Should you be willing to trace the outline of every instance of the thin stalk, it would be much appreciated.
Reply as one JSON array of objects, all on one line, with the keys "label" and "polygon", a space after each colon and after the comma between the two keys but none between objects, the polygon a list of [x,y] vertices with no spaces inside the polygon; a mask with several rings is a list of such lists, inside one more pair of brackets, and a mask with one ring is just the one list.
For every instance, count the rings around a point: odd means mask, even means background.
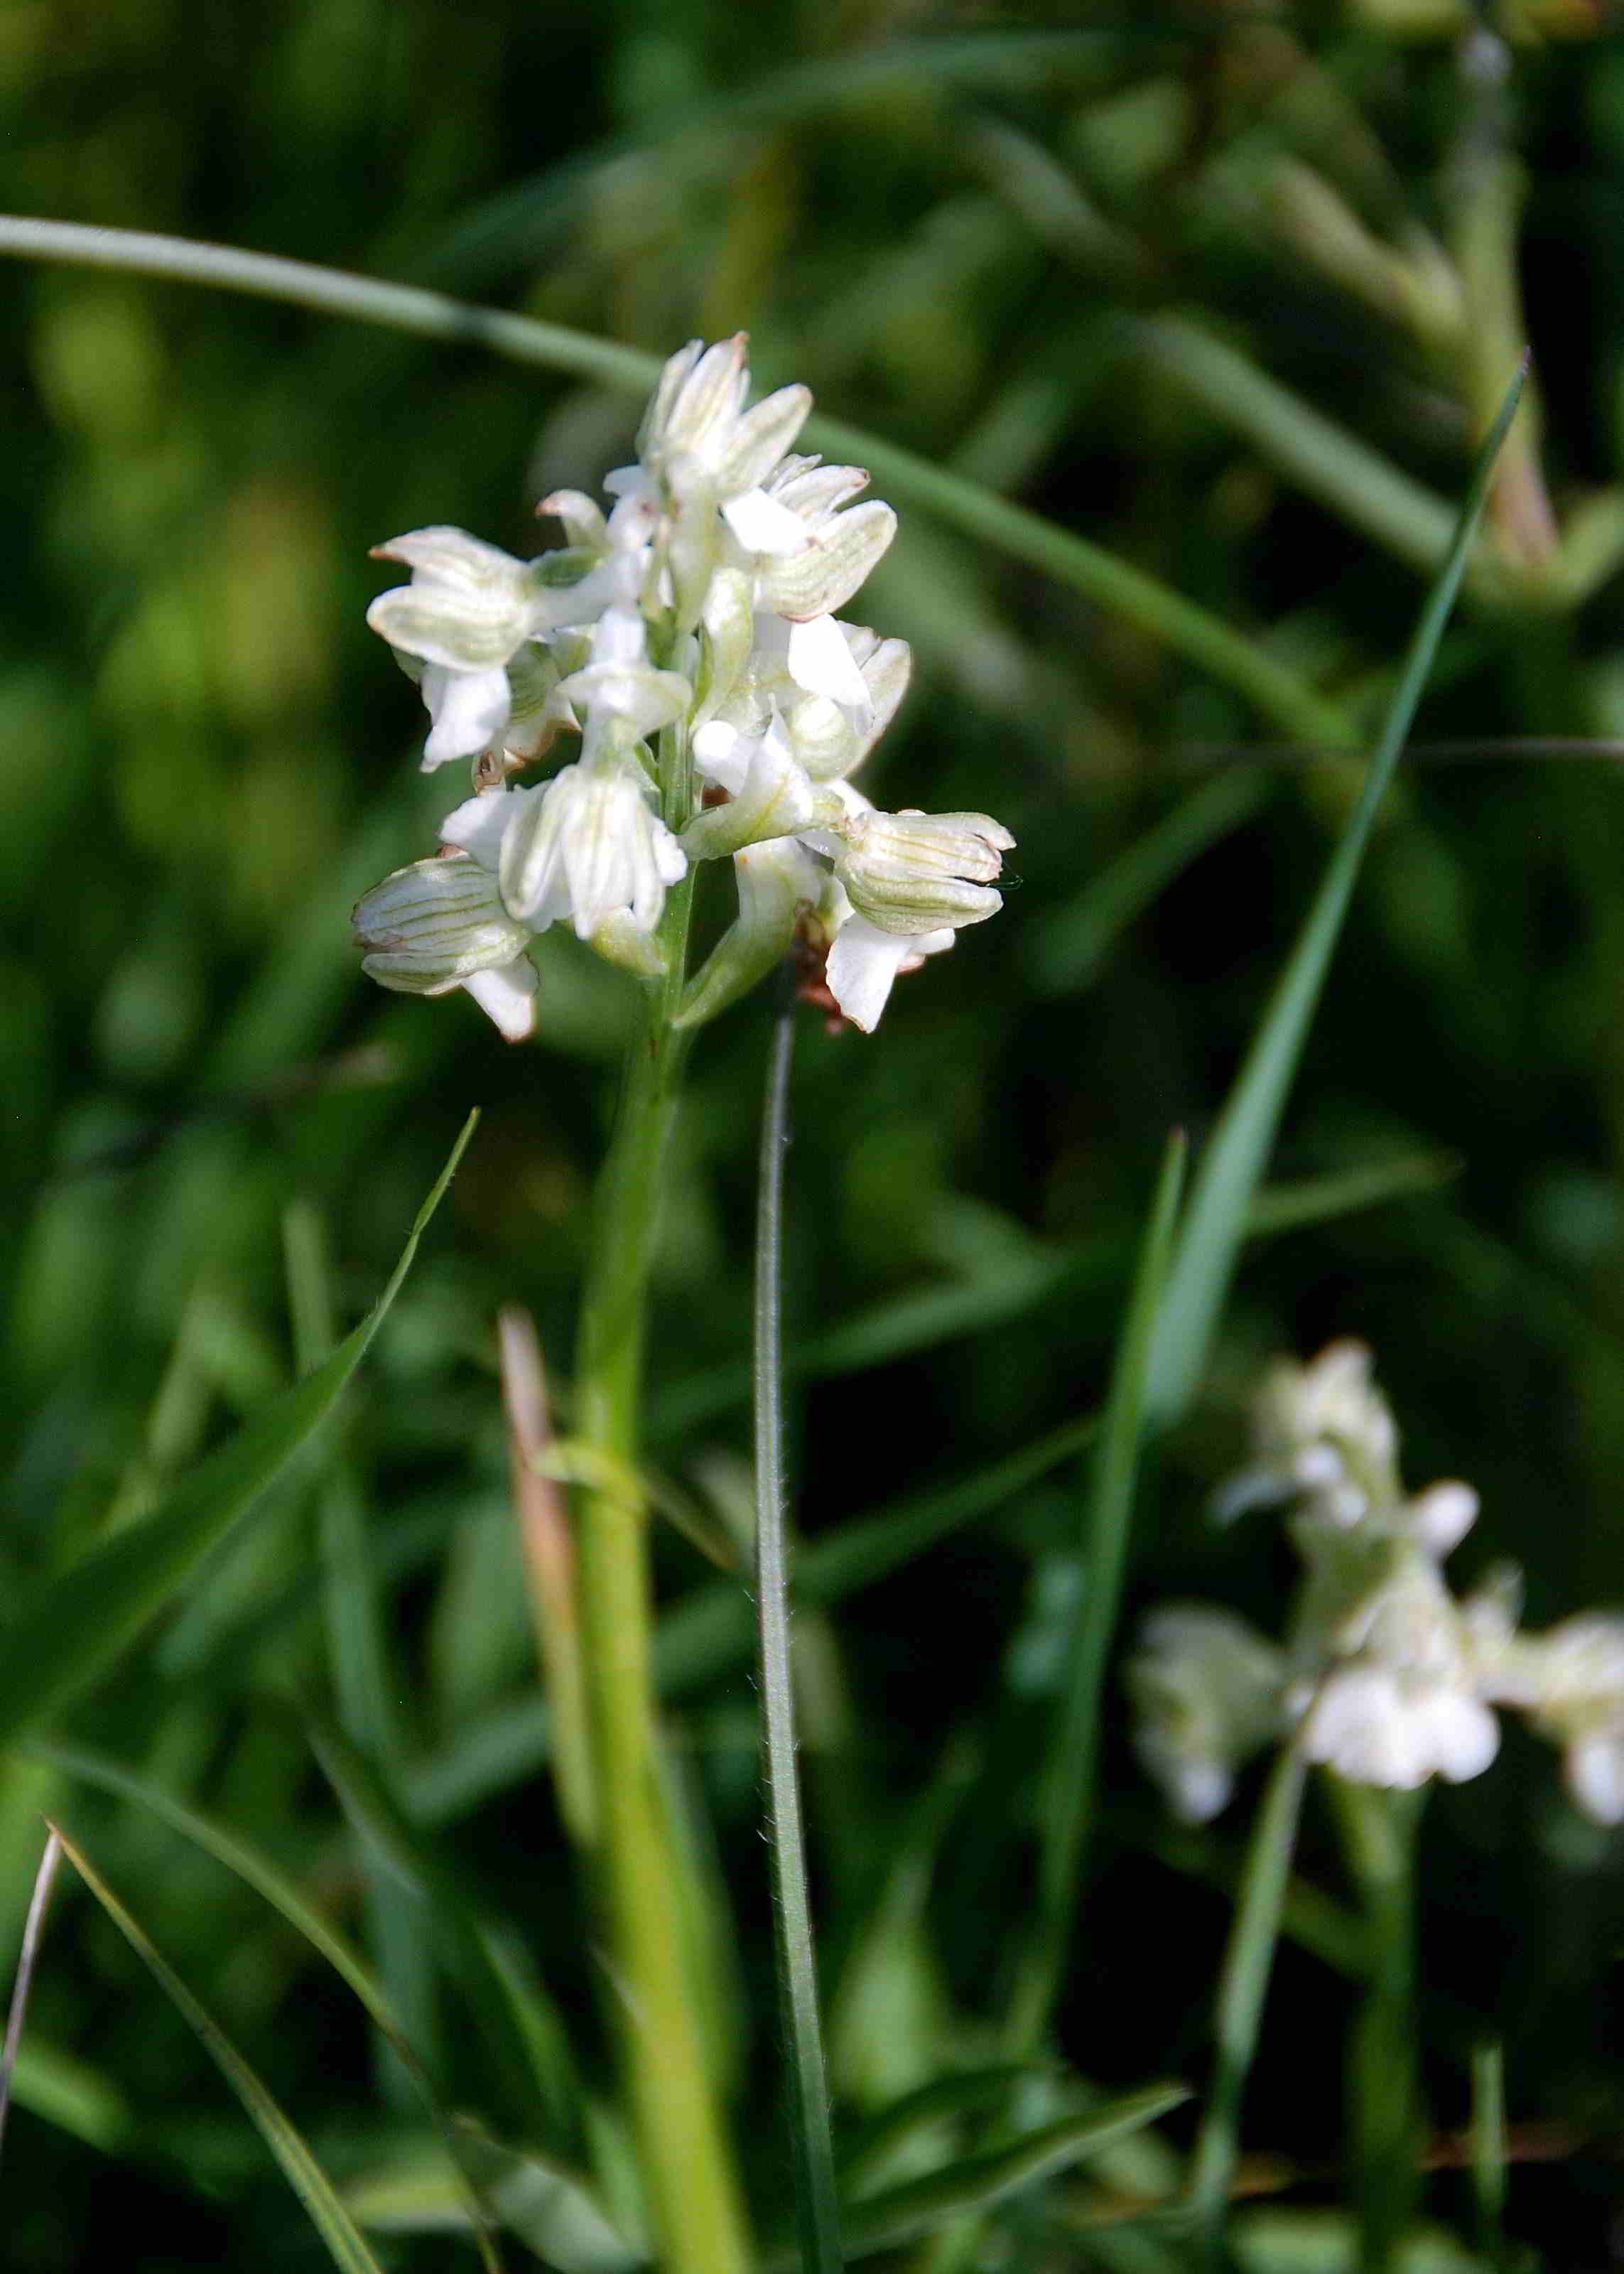
[{"label": "thin stalk", "polygon": [[1414,2048],[1414,1914],[1412,1868],[1417,1795],[1375,1790],[1340,1779],[1332,1780],[1348,1860],[1365,1901],[1370,1985],[1352,2037],[1349,2068],[1350,2112],[1359,2231],[1361,2274],[1390,2274],[1414,2214],[1417,2196],[1417,2142],[1419,2100]]},{"label": "thin stalk", "polygon": [[1507,2190],[1507,2162],[1503,2051],[1498,2040],[1479,2044],[1472,2052],[1470,2148],[1473,2191],[1477,2215],[1479,2252],[1490,2267],[1501,2267],[1505,2254],[1503,2218]]},{"label": "thin stalk", "polygon": [[63,1849],[59,1834],[50,1826],[37,1871],[26,1922],[0,2059],[0,2138],[4,2135],[26,2013],[44,1931],[53,1885]]},{"label": "thin stalk", "polygon": [[[581,1493],[578,1585],[585,1692],[593,1758],[601,1879],[633,2114],[665,2268],[672,2274],[743,2274],[749,2262],[743,2214],[706,2054],[673,1888],[682,1866],[671,1839],[658,1779],[646,1507],[631,1480],[636,1472],[646,1303],[664,1169],[678,1103],[685,1039],[669,1023],[685,966],[692,876],[669,893],[659,936],[668,959],[668,977],[647,994],[643,1020],[630,1048],[613,1134],[598,1186],[576,1373],[576,1436],[605,1458],[600,1481]],[[668,788],[687,759],[669,753],[662,772]]]},{"label": "thin stalk", "polygon": [[770,1861],[772,1873],[779,1998],[789,2059],[798,2225],[804,2274],[841,2274],[843,2263],[797,1765],[789,1615],[781,1389],[780,1284],[784,1156],[789,1141],[788,1100],[794,1031],[794,1001],[787,994],[777,1015],[771,1048],[760,1148],[755,1284],[754,1351],[757,1597]]},{"label": "thin stalk", "polygon": [[[298,261],[168,236],[13,215],[0,215],[0,256],[45,259],[210,286],[374,323],[435,341],[479,346],[528,366],[566,372],[635,392],[646,392],[659,373],[658,358],[569,329],[461,301],[445,295]],[[1348,714],[1253,640],[1126,561],[915,454],[842,422],[819,417],[808,423],[806,437],[822,449],[856,456],[898,494],[937,513],[944,521],[1044,572],[1129,620],[1237,689],[1288,734],[1318,745],[1343,746],[1356,739]]]},{"label": "thin stalk", "polygon": [[1308,1766],[1297,1745],[1289,1744],[1282,1752],[1270,1776],[1242,1876],[1238,1906],[1220,1979],[1215,2015],[1216,2055],[1214,2073],[1192,2160],[1187,2202],[1207,2266],[1221,2266],[1228,2206],[1239,2160],[1239,2112],[1252,2060],[1286,1894]]}]

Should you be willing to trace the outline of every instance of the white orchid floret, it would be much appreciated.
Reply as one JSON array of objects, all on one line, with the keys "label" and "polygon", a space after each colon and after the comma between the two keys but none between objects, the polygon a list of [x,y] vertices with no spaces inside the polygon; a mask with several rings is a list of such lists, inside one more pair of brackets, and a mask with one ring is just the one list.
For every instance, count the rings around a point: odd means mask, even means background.
[{"label": "white orchid floret", "polygon": [[763,494],[779,512],[788,511],[802,533],[802,543],[793,547],[761,548],[765,556],[756,562],[756,600],[761,610],[800,622],[836,614],[856,592],[892,542],[898,523],[892,508],[877,501],[849,503],[869,478],[861,468],[823,465],[816,457],[790,457],[764,485]]},{"label": "white orchid floret", "polygon": [[1306,1755],[1356,1781],[1409,1789],[1437,1774],[1462,1782],[1488,1767],[1500,1746],[1498,1722],[1485,1699],[1471,1630],[1430,1555],[1399,1538],[1350,1542],[1345,1561],[1386,1573],[1345,1611],[1332,1629],[1308,1638],[1333,1658],[1330,1669],[1312,1690],[1301,1736]]},{"label": "white orchid floret", "polygon": [[1307,1758],[1330,1767],[1351,1781],[1390,1788],[1414,1789],[1438,1775],[1455,1783],[1474,1778],[1490,1766],[1499,1749],[1499,1728],[1494,1715],[1470,1690],[1447,1683],[1410,1678],[1396,1668],[1379,1662],[1357,1662],[1334,1669],[1320,1686],[1303,1724],[1301,1739]]},{"label": "white orchid floret", "polygon": [[1534,1727],[1563,1747],[1565,1780],[1577,1805],[1598,1821],[1609,1826],[1624,1822],[1624,1617],[1590,1613],[1575,1615],[1541,1635],[1515,1635],[1500,1651],[1490,1677],[1498,1698],[1525,1708]]},{"label": "white orchid floret", "polygon": [[602,508],[584,492],[560,488],[540,501],[536,508],[537,517],[553,517],[562,524],[569,546],[599,556],[608,549],[607,523]]},{"label": "white orchid floret", "polygon": [[1203,1822],[1218,1814],[1230,1796],[1237,1770],[1251,1755],[1283,1734],[1286,1671],[1283,1655],[1240,1619],[1225,1611],[1200,1605],[1171,1604],[1146,1619],[1125,1678],[1138,1713],[1133,1742],[1146,1768],[1163,1790],[1172,1811],[1186,1821]]},{"label": "white orchid floret", "polygon": [[590,760],[605,742],[623,749],[683,715],[692,699],[692,688],[682,674],[657,668],[647,659],[647,628],[640,613],[619,606],[605,608],[595,625],[589,663],[560,681],[557,696],[586,717],[583,754]]},{"label": "white orchid floret", "polygon": [[615,758],[568,766],[545,785],[482,794],[456,809],[441,826],[446,841],[464,847],[498,878],[507,912],[537,933],[556,921],[569,920],[580,937],[642,970],[658,969],[658,957],[635,950],[633,935],[650,939],[660,920],[666,890],[686,873],[687,862],[680,845],[653,809],[640,767]]},{"label": "white orchid floret", "polygon": [[395,872],[362,897],[352,913],[353,933],[366,974],[388,990],[435,996],[462,987],[473,995],[509,1040],[523,1040],[533,1030],[536,975],[524,953],[530,930],[507,910],[495,878],[479,862],[460,854],[421,861]]},{"label": "white orchid floret", "polygon": [[751,620],[745,652],[738,654],[739,628],[735,614],[725,627],[729,650],[718,662],[728,674],[726,688],[712,693],[702,709],[695,746],[715,756],[726,753],[729,735],[758,736],[774,714],[781,719],[789,747],[813,782],[832,781],[853,772],[892,719],[909,683],[912,659],[907,642],[882,638],[866,627],[830,620],[827,629],[838,644],[831,671],[819,671],[817,638],[814,640],[811,668],[798,649],[799,679],[791,665],[791,644],[817,628],[792,626],[781,618],[757,616]]},{"label": "white orchid floret", "polygon": [[[693,341],[665,364],[638,433],[640,470],[679,504],[697,499],[719,507],[742,545],[751,552],[803,545],[807,539],[788,508],[769,501],[762,486],[794,440],[811,408],[810,391],[800,385],[783,388],[747,410],[750,382],[746,335],[708,347]],[[613,476],[609,486],[631,493],[634,482]]]},{"label": "white orchid floret", "polygon": [[891,814],[872,811],[853,813],[838,827],[834,869],[858,914],[880,931],[906,937],[982,922],[997,912],[1003,900],[992,885],[1002,871],[1003,855],[1016,841],[1005,828],[988,815],[974,813],[927,814],[912,809]]},{"label": "white orchid floret", "polygon": [[512,702],[507,667],[524,645],[547,626],[550,607],[527,564],[455,527],[432,527],[406,533],[374,549],[374,557],[402,561],[411,568],[411,581],[376,597],[367,610],[368,622],[397,652],[421,666],[420,688],[432,721],[422,763],[427,771],[452,758],[476,756],[501,738]]},{"label": "white orchid floret", "polygon": [[1348,1338],[1334,1343],[1306,1366],[1285,1358],[1269,1367],[1252,1405],[1252,1424],[1254,1460],[1216,1496],[1214,1512],[1223,1521],[1255,1507],[1300,1498],[1311,1503],[1316,1515],[1331,1525],[1351,1525],[1398,1498],[1397,1435],[1390,1410],[1372,1376],[1372,1355],[1365,1344]]},{"label": "white orchid floret", "polygon": [[1399,1523],[1431,1556],[1440,1562],[1447,1557],[1471,1529],[1480,1510],[1480,1497],[1474,1487],[1461,1480],[1441,1480],[1404,1501],[1399,1512]]},{"label": "white orchid floret", "polygon": [[681,842],[690,859],[696,860],[733,854],[751,844],[787,837],[812,826],[820,817],[820,800],[808,775],[793,754],[776,715],[760,738],[732,737],[724,750],[710,755],[705,738],[717,742],[728,731],[715,725],[700,729],[694,741],[698,769],[731,792],[725,802],[702,809],[682,833]]},{"label": "white orchid floret", "polygon": [[948,926],[909,936],[882,930],[859,914],[852,913],[841,922],[828,952],[824,975],[827,990],[844,1018],[864,1032],[875,1031],[897,978],[919,969],[927,958],[950,950],[955,944],[955,932]]}]

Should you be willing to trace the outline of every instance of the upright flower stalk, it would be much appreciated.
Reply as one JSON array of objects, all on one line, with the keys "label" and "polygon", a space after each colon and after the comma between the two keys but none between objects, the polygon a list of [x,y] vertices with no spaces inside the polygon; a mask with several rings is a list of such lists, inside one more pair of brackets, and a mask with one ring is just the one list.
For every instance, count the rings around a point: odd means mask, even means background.
[{"label": "upright flower stalk", "polygon": [[[559,491],[541,503],[567,542],[528,563],[450,526],[417,529],[377,549],[410,574],[372,602],[368,617],[418,687],[429,719],[422,765],[470,764],[471,792],[444,817],[439,854],[393,874],[357,903],[354,930],[368,975],[399,992],[470,995],[509,1041],[527,1040],[545,1020],[534,941],[559,922],[641,985],[642,1005],[595,1202],[575,1375],[575,1429],[590,1481],[579,1495],[578,1614],[596,1811],[595,1851],[635,2120],[661,2263],[673,2274],[742,2274],[749,2256],[741,2202],[684,1958],[673,1890],[681,1867],[662,1812],[650,1653],[652,1622],[638,1426],[649,1283],[685,1054],[695,1031],[793,954],[803,997],[838,1023],[872,1031],[897,983],[996,912],[1007,830],[984,813],[879,812],[852,780],[906,691],[909,650],[841,614],[896,532],[891,507],[861,498],[867,473],[793,452],[811,396],[791,386],[751,406],[743,336],[709,348],[694,342],[666,363],[639,432],[636,463],[606,476],[607,510],[581,491]],[[697,863],[727,863],[738,911],[698,971],[688,970],[689,915]]]}]

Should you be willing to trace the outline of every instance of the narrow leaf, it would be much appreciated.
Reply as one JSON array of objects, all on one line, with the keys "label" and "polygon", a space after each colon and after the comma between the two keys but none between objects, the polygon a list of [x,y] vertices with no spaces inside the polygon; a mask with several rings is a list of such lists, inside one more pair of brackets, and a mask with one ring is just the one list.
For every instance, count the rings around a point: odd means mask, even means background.
[{"label": "narrow leaf", "polygon": [[846,2208],[846,2251],[853,2258],[906,2244],[946,2223],[985,2210],[1019,2189],[1049,2177],[1159,2120],[1190,2097],[1184,2085],[1170,2083],[1147,2087],[1022,2135],[1006,2144],[957,2161],[920,2179],[897,2185]]},{"label": "narrow leaf", "polygon": [[1167,1147],[1117,1352],[1112,1382],[1087,1497],[1081,1585],[1066,1660],[1071,1669],[1070,1689],[1055,1728],[1047,1769],[1038,1876],[1039,1892],[1033,1947],[1012,2018],[1015,2046],[1030,2051],[1041,2037],[1062,1974],[1080,1877],[1085,1836],[1093,1809],[1100,1746],[1100,1713],[1109,1656],[1121,1600],[1144,1427],[1146,1385],[1183,1181],[1185,1149],[1182,1133],[1176,1133]]},{"label": "narrow leaf", "polygon": [[357,1998],[417,2090],[455,2166],[453,2175],[468,2225],[473,2228],[488,2274],[500,2274],[484,2205],[456,2156],[460,2140],[417,2050],[402,2026],[384,1987],[288,1875],[261,1850],[227,1826],[193,1809],[162,1784],[109,1758],[79,1749],[40,1747],[37,1753],[62,1773],[142,1806],[255,1890],[333,1968]]},{"label": "narrow leaf", "polygon": [[1177,1419],[1192,1396],[1235,1267],[1249,1208],[1261,1179],[1381,800],[1402,751],[1465,568],[1499,451],[1520,399],[1524,373],[1519,369],[1477,460],[1447,560],[1428,594],[1360,795],[1202,1161],[1172,1270],[1152,1366],[1148,1405],[1154,1421],[1165,1425]]},{"label": "narrow leaf", "polygon": [[399,1262],[373,1309],[317,1370],[280,1397],[169,1495],[153,1515],[94,1549],[64,1572],[32,1588],[16,1608],[0,1667],[0,1743],[9,1742],[88,1686],[169,1600],[240,1517],[253,1506],[332,1410],[380,1328],[407,1275],[420,1240],[471,1137],[477,1116],[470,1115],[434,1187],[417,1216]]},{"label": "narrow leaf", "polygon": [[404,1885],[422,1898],[455,1965],[471,2022],[483,2044],[489,2085],[532,2135],[549,2142],[561,2140],[573,2146],[581,2098],[561,2017],[510,1956],[500,1931],[482,1916],[453,1858],[403,1811],[385,1778],[336,1728],[325,1725],[313,1733],[317,1756],[351,1825]]},{"label": "narrow leaf", "polygon": [[347,2210],[301,2135],[259,2078],[177,1974],[72,1841],[60,1834],[62,1848],[84,1883],[156,1978],[231,2085],[316,2225],[340,2274],[382,2274],[380,2267]]}]

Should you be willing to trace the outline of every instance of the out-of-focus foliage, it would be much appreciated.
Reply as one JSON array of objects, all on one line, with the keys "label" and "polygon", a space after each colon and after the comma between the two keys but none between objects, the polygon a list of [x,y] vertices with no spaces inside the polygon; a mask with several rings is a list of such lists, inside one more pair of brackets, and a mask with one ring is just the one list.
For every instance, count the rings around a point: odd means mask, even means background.
[{"label": "out-of-focus foliage", "polygon": [[[1357,1332],[1408,1422],[1414,1473],[1465,1475],[1485,1514],[1461,1562],[1522,1562],[1537,1621],[1624,1597],[1624,729],[1618,586],[1624,49],[1561,0],[1515,10],[1502,84],[1449,6],[959,11],[862,0],[827,8],[19,0],[0,25],[9,202],[430,282],[660,351],[747,326],[763,385],[804,379],[825,409],[1024,501],[1196,599],[1336,700],[1353,720],[1379,716],[1452,500],[1521,337],[1519,290],[1543,395],[1382,817],[1205,1396],[1144,1482],[1130,1608],[1173,1590],[1258,1608],[1279,1591],[1262,1534],[1217,1533],[1205,1505],[1256,1361]],[[613,2170],[600,1982],[550,1787],[508,1503],[494,1319],[503,1302],[535,1312],[565,1418],[575,1290],[627,1009],[625,988],[569,941],[545,941],[540,1047],[509,1051],[462,998],[385,998],[360,979],[347,911],[453,801],[414,772],[421,712],[365,623],[369,544],[455,521],[524,553],[534,502],[623,461],[636,406],[628,399],[333,320],[68,270],[1,274],[7,563],[0,610],[6,1508],[0,1572],[13,1596],[155,1504],[165,1486],[292,1374],[282,1226],[293,1201],[324,1224],[342,1325],[375,1293],[473,1104],[485,1118],[338,1445],[55,1734],[140,1773],[263,1850],[373,1955],[456,2107],[476,2107],[515,2145]],[[1020,884],[999,921],[900,987],[875,1040],[802,1036],[790,1178],[791,1361],[801,1390],[802,1628],[815,1869],[841,2121],[859,2121],[948,2069],[993,2071],[1033,1851],[1040,1728],[1057,1709],[1080,1485],[1027,1449],[1102,1399],[1137,1234],[1169,1127],[1200,1141],[1219,1104],[1357,781],[1352,754],[1284,748],[1232,690],[1134,627],[913,512],[865,597],[875,622],[915,643],[914,695],[874,764],[879,794],[940,809],[992,806],[1019,839]],[[1419,2031],[1438,2171],[1428,2208],[1470,2233],[1460,2136],[1483,2035],[1504,2038],[1514,2168],[1507,2222],[1556,2264],[1603,2263],[1624,2118],[1613,2028],[1622,1852],[1515,1743],[1485,1779],[1435,1798],[1422,1833]],[[183,2022],[76,1891],[64,1887],[6,2144],[8,2254],[53,2270],[317,2265],[319,2245]],[[0,1953],[15,1946],[48,1810],[60,1814],[360,2202],[433,2136],[337,1977],[259,1893],[67,1757],[19,1754],[0,1769]],[[736,1522],[744,1443],[754,1126],[765,1005],[703,1035],[673,1176],[650,1363],[657,1460],[711,1542]],[[1233,1832],[1174,1835],[1108,1718],[1092,1879],[1061,2009],[1064,2048],[1109,2090],[1198,2075],[1237,1853]],[[659,1546],[674,1799],[724,1924],[706,1953],[715,2036],[737,2093],[771,2098],[777,2053],[748,1630],[737,1584],[673,1527]],[[1312,1813],[1245,2131],[1259,2186],[1295,2185],[1291,2225],[1258,2216],[1246,2263],[1351,2263],[1320,2219],[1336,2199],[1347,2021],[1357,1957],[1331,1826]],[[348,1830],[312,1725],[338,1709],[333,1494],[362,1510],[388,1605],[372,1761],[412,1824]],[[1079,2172],[1057,2177],[1005,2230],[996,2263],[1162,2263],[1094,2226]],[[1016,2085],[906,2123],[863,2166],[876,2187],[909,2180],[1009,2116]],[[489,2146],[545,2249],[597,2216],[536,2165]],[[771,2126],[741,2127],[763,2218],[782,2199],[784,2154]],[[475,2263],[443,2234],[377,2247],[391,2266]],[[492,1943],[546,2056],[528,2068]],[[1080,2170],[1153,2189],[1165,2173],[1142,2159]]]}]

